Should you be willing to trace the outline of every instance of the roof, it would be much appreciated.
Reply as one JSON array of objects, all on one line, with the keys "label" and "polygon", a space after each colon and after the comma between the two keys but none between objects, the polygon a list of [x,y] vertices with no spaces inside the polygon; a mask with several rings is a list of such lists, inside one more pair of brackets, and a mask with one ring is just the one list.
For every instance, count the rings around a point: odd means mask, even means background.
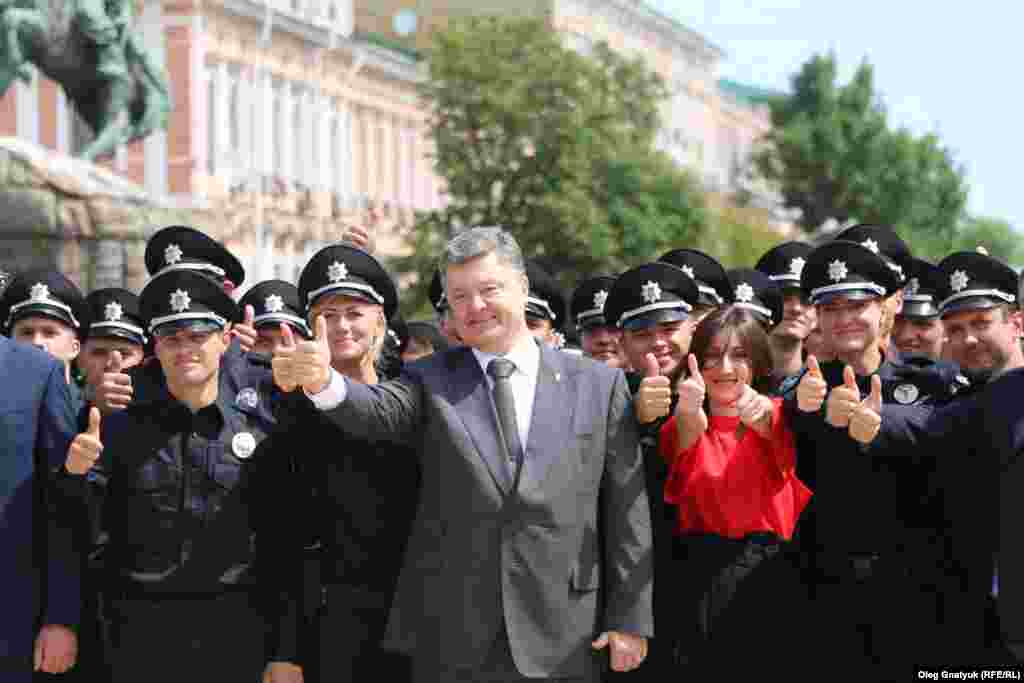
[{"label": "roof", "polygon": [[415,61],[420,61],[424,56],[420,51],[404,43],[386,36],[380,33],[356,31],[352,35],[353,40],[366,42],[388,50],[393,51]]},{"label": "roof", "polygon": [[751,85],[744,84],[724,78],[718,81],[718,87],[721,94],[743,104],[752,105],[767,105],[772,99],[789,97],[787,93]]}]

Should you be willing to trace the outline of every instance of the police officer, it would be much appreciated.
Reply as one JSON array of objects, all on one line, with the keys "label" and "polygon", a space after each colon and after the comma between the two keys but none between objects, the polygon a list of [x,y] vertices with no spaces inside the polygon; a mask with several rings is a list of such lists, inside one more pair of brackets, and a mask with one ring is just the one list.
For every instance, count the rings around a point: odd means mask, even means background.
[{"label": "police officer", "polygon": [[816,326],[814,309],[804,296],[800,287],[800,277],[808,256],[814,247],[803,242],[789,241],[773,247],[758,260],[755,268],[769,277],[779,286],[783,298],[784,316],[772,330],[769,339],[772,349],[773,365],[780,384],[787,378],[798,375],[803,368],[804,358],[804,341]]},{"label": "police officer", "polygon": [[[86,381],[86,397],[91,403],[106,373],[118,374],[140,364],[143,360],[148,339],[144,329],[137,294],[122,288],[104,288],[92,292],[86,299],[90,315],[88,331],[82,351],[77,361]],[[122,407],[130,400],[130,384],[119,387],[124,396],[118,396],[118,387],[110,387],[110,395],[117,398]]]},{"label": "police officer", "polygon": [[565,322],[565,301],[558,284],[554,279],[538,262],[532,260],[527,262],[526,266],[529,289],[526,308],[526,317],[527,325],[534,337],[554,348],[563,348],[565,340],[562,330]]},{"label": "police officer", "polygon": [[88,431],[75,438],[66,466],[70,478],[92,472],[92,481],[105,491],[104,524],[110,536],[106,556],[112,625],[112,681],[179,681],[186,677],[224,681],[256,681],[263,667],[263,621],[254,590],[253,526],[249,512],[254,451],[273,423],[269,410],[273,390],[271,373],[254,368],[245,388],[236,392],[223,376],[221,360],[229,345],[231,326],[240,319],[238,307],[218,283],[191,269],[181,269],[152,280],[141,293],[140,307],[148,334],[153,336],[156,362],[143,367],[140,374],[150,384],[146,394],[137,396],[126,409],[104,418],[101,432],[100,411],[91,408]]},{"label": "police officer", "polygon": [[586,279],[577,286],[571,297],[570,310],[579,333],[582,351],[587,356],[605,363],[612,367],[627,367],[621,348],[621,332],[614,323],[607,320],[604,315],[604,306],[615,280],[611,275],[598,275]]},{"label": "police officer", "polygon": [[73,413],[77,415],[84,401],[81,389],[72,379],[72,365],[81,351],[81,338],[88,326],[88,310],[85,300],[77,286],[60,272],[47,270],[30,270],[15,277],[0,299],[0,322],[9,337],[16,341],[36,346],[62,362],[71,397]]},{"label": "police officer", "polygon": [[289,282],[275,279],[261,282],[249,289],[239,302],[239,307],[244,310],[248,305],[253,308],[253,324],[258,337],[252,351],[269,355],[283,342],[282,324],[290,327],[293,335],[303,339],[311,339],[312,335],[303,315],[304,308],[300,301],[297,287]]},{"label": "police officer", "polygon": [[[683,370],[691,336],[690,315],[699,304],[699,293],[696,282],[682,270],[666,263],[654,262],[626,271],[615,280],[604,306],[605,319],[622,330],[626,360],[634,368],[644,368],[643,372],[628,372],[627,379],[633,393],[641,435],[655,559],[654,598],[655,637],[651,642],[648,658],[629,680],[663,681],[676,676],[677,657],[685,639],[680,629],[677,593],[680,583],[673,552],[676,515],[664,502],[664,488],[667,475],[667,465],[658,452],[658,436],[662,426],[674,409],[676,398],[675,386]],[[611,674],[612,679],[623,674]]]},{"label": "police officer", "polygon": [[670,251],[660,257],[659,261],[671,264],[681,269],[697,283],[699,291],[699,300],[691,314],[691,326],[695,326],[711,310],[732,301],[732,288],[725,269],[716,259],[699,250],[684,248]]},{"label": "police officer", "polygon": [[927,487],[928,472],[913,455],[916,443],[900,431],[863,449],[850,438],[867,427],[877,433],[880,424],[866,424],[862,418],[869,391],[880,390],[883,402],[909,405],[947,399],[958,386],[948,367],[897,362],[885,358],[882,335],[886,303],[904,284],[899,272],[885,256],[859,243],[837,240],[818,247],[809,256],[801,277],[803,290],[817,308],[818,320],[838,358],[820,366],[812,357],[798,387],[786,395],[786,414],[797,437],[797,458],[816,458],[816,531],[811,592],[814,610],[812,650],[826,661],[841,661],[866,680],[897,680],[910,674],[912,664],[924,662],[935,641],[935,577],[921,575],[925,567],[934,567],[936,549],[929,526],[936,520],[918,517],[919,499]]},{"label": "police officer", "polygon": [[433,321],[426,320],[414,321],[407,322],[409,341],[401,356],[403,363],[409,363],[437,352],[445,351],[449,348],[448,340],[442,335],[438,327]]},{"label": "police officer", "polygon": [[892,337],[894,347],[899,353],[907,355],[920,355],[935,360],[941,359],[945,333],[939,314],[939,293],[943,288],[941,280],[941,272],[932,264],[922,259],[914,259],[910,278],[904,290],[902,307],[896,314]]},{"label": "police officer", "polygon": [[[415,468],[393,466],[414,457],[399,447],[373,444],[351,437],[325,418],[300,390],[289,394],[279,430],[260,446],[260,457],[285,468],[274,480],[295,504],[270,515],[270,533],[259,536],[275,569],[264,576],[264,593],[279,606],[272,611],[280,616],[271,626],[272,637],[265,680],[269,683],[293,681],[300,671],[306,681],[408,680],[411,674],[407,658],[380,647],[417,498],[418,474]],[[318,252],[304,268],[299,281],[300,299],[307,304],[307,320],[316,330],[315,340],[307,344],[330,356],[331,367],[351,380],[372,385],[383,379],[378,371],[388,321],[397,315],[397,294],[393,280],[374,257],[354,247],[334,244]],[[300,574],[295,571],[300,557],[315,558],[317,565]],[[275,358],[275,373],[283,370],[279,359],[291,348],[286,345]],[[366,458],[365,452],[394,449],[382,457]]]}]

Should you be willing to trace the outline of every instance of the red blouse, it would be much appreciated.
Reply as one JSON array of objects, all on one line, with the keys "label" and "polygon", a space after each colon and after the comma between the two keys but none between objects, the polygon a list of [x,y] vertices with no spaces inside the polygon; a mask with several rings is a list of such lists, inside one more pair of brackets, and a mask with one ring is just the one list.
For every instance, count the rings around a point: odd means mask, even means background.
[{"label": "red blouse", "polygon": [[741,436],[737,437],[740,420],[738,416],[710,416],[708,430],[689,448],[680,452],[675,415],[664,424],[660,432],[659,450],[670,464],[665,490],[665,501],[678,506],[677,534],[696,533],[711,533],[737,540],[754,532],[772,532],[787,540],[791,539],[797,519],[811,497],[811,491],[795,475],[795,448],[793,434],[785,423],[781,399],[775,398],[771,434],[766,438],[744,426]]}]

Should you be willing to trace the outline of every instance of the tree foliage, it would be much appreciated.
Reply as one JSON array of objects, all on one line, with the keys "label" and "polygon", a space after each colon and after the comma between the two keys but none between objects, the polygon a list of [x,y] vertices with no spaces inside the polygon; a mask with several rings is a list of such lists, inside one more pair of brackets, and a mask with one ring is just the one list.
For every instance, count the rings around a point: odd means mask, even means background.
[{"label": "tree foliage", "polygon": [[890,129],[885,110],[875,92],[873,67],[867,62],[862,63],[849,83],[839,86],[834,55],[812,57],[792,79],[792,96],[776,98],[771,103],[773,129],[755,163],[762,174],[780,188],[786,206],[801,209],[800,226],[812,233],[828,220],[889,224],[895,226],[905,237],[929,243],[950,242],[962,217],[968,193],[964,172],[934,133],[918,137],[905,129]]},{"label": "tree foliage", "polygon": [[447,208],[420,216],[407,238],[412,254],[395,262],[398,271],[419,273],[419,283],[428,283],[440,246],[460,226],[501,225],[514,234],[528,256],[540,257],[567,286],[586,272],[620,269],[652,256],[668,245],[692,242],[704,226],[703,200],[693,179],[652,148],[659,123],[658,108],[666,93],[663,82],[638,59],[626,59],[599,43],[588,56],[563,47],[560,36],[542,20],[488,16],[457,19],[435,34],[424,95],[431,108],[430,134],[435,148],[435,170],[446,183]]}]

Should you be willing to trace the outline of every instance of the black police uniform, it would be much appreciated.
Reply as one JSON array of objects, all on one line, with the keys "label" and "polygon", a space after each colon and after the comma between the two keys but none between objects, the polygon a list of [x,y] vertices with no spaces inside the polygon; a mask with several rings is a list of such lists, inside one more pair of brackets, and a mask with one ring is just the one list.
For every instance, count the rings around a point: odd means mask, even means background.
[{"label": "black police uniform", "polygon": [[432,278],[428,288],[428,296],[431,305],[439,317],[443,315],[448,311],[449,306],[443,286],[440,270],[436,270]]},{"label": "black police uniform", "polygon": [[[779,244],[768,251],[756,262],[755,269],[766,275],[779,287],[784,301],[785,297],[793,295],[803,296],[800,284],[800,277],[807,258],[813,247],[805,242],[790,241]],[[770,394],[781,396],[797,382],[801,373],[787,375],[777,372],[773,375]],[[800,479],[813,488],[813,474],[806,472],[800,472],[798,463],[798,475]],[[809,513],[805,508],[804,517]],[[809,505],[813,506],[813,499]]]},{"label": "black police uniform", "polygon": [[[268,433],[274,421],[270,411],[274,389],[269,368],[253,368],[247,378],[229,378],[221,371],[216,401],[194,412],[170,394],[160,364],[151,362],[140,371],[142,393],[126,409],[103,419],[101,437],[104,447],[95,482],[102,489],[105,526],[110,536],[105,558],[112,629],[112,681],[179,681],[187,677],[223,681],[256,681],[263,670],[263,616],[255,595],[254,534],[249,509],[254,496],[251,484],[260,464],[252,457],[257,445]],[[166,326],[201,324],[215,330],[240,319],[237,305],[209,277],[184,269],[151,281],[141,294],[140,303],[149,333]],[[244,388],[234,389],[240,379]]]},{"label": "black police uniform", "polygon": [[[1019,544],[1014,541],[1015,521],[1021,518],[1016,490],[1020,485],[1020,470],[1016,462],[1021,440],[1020,399],[1021,369],[1015,367],[997,376],[986,385],[990,373],[974,373],[971,385],[963,375],[958,376],[956,397],[933,411],[915,411],[913,406],[888,405],[883,407],[883,440],[895,431],[918,439],[917,456],[930,459],[935,468],[934,491],[942,505],[944,523],[936,531],[941,535],[945,569],[941,606],[941,663],[994,665],[1024,659],[1021,603],[1017,586],[1021,562]],[[1000,260],[973,252],[958,252],[939,262],[936,295],[940,315],[1017,305],[1018,282],[1016,272]]]},{"label": "black police uniform", "polygon": [[610,275],[595,275],[584,280],[578,285],[571,296],[570,305],[570,312],[578,330],[583,331],[596,327],[608,327],[615,328],[614,323],[609,323],[604,316],[604,306],[617,276]]},{"label": "black police uniform", "polygon": [[[273,495],[285,495],[297,503],[264,516],[266,531],[259,527],[260,557],[266,556],[273,565],[262,586],[266,599],[275,604],[268,656],[271,661],[286,661],[302,665],[306,681],[409,680],[411,673],[406,656],[381,650],[380,646],[416,504],[419,483],[417,468],[395,468],[392,463],[411,458],[398,447],[384,446],[394,452],[379,454],[381,446],[351,438],[323,416],[300,390],[286,396],[279,429],[260,447],[260,459],[276,464],[279,492]],[[398,297],[391,277],[372,256],[354,247],[334,244],[317,253],[302,272],[299,286],[300,298],[310,307],[323,297],[337,295],[356,297],[383,306],[386,319],[395,320]]]},{"label": "black police uniform", "polygon": [[[816,414],[798,410],[795,385],[785,398],[785,411],[797,440],[797,459],[816,459],[814,551],[809,579],[815,619],[807,636],[817,667],[842,661],[852,674],[867,680],[901,680],[911,675],[914,664],[924,662],[935,642],[935,575],[923,576],[921,571],[935,555],[928,529],[922,530],[916,508],[927,486],[928,472],[919,459],[907,456],[916,445],[902,429],[865,447],[853,440],[844,429],[834,428],[825,421],[828,400]],[[860,244],[836,240],[816,248],[809,257],[802,273],[802,287],[814,304],[838,295],[853,298],[887,297],[904,283],[889,259]],[[956,391],[955,370],[947,365],[885,360],[876,372],[882,381],[883,404],[907,405],[945,400]],[[830,389],[843,383],[843,362],[823,363],[822,372]],[[856,377],[862,397],[870,393],[870,376]]]},{"label": "black police uniform", "polygon": [[[636,671],[625,674],[609,672],[604,677],[611,681],[628,676],[628,680],[645,681],[663,681],[678,674],[678,657],[684,625],[678,598],[681,581],[685,581],[685,568],[675,560],[675,544],[676,510],[664,502],[664,491],[668,470],[658,448],[660,430],[668,418],[663,417],[651,423],[639,425],[652,530],[654,560],[654,638],[650,640],[648,657]],[[657,262],[643,265],[625,272],[615,280],[603,304],[603,321],[622,329],[639,329],[662,322],[685,320],[700,298],[696,282],[682,270],[668,264]],[[626,373],[631,392],[635,395],[643,379],[643,373]],[[673,389],[669,415],[674,411],[677,397]]]}]

